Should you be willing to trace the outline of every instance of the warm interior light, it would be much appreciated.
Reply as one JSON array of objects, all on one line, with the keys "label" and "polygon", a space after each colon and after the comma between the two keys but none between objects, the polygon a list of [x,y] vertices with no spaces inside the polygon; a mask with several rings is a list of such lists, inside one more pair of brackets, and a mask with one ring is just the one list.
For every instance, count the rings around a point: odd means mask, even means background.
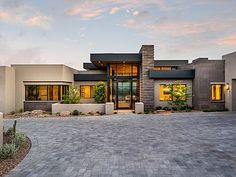
[{"label": "warm interior light", "polygon": [[229,84],[228,82],[225,86],[226,90],[229,90],[230,88]]}]

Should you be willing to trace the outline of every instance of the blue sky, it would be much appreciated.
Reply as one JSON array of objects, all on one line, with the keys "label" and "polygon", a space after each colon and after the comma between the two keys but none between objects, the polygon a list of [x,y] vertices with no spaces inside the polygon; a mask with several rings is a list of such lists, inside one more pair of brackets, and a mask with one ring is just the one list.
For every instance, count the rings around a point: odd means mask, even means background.
[{"label": "blue sky", "polygon": [[0,0],[0,65],[8,65],[12,63],[63,63],[81,70],[83,62],[89,62],[89,53],[98,52],[138,52],[142,44],[155,44],[155,59],[186,59],[190,60],[200,57],[208,57],[211,59],[221,59],[221,55],[236,51],[236,0],[124,0],[42,0],[38,1],[34,0]]}]

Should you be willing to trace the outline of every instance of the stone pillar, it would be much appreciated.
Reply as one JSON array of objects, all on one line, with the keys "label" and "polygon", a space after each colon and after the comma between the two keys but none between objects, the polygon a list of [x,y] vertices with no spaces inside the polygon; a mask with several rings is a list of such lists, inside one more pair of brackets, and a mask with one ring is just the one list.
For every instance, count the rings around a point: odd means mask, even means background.
[{"label": "stone pillar", "polygon": [[105,114],[108,115],[114,114],[114,103],[112,102],[106,102],[105,105]]},{"label": "stone pillar", "polygon": [[140,52],[142,55],[142,59],[140,81],[140,87],[141,91],[140,96],[140,102],[143,102],[144,104],[144,109],[147,110],[153,110],[154,108],[154,81],[153,79],[149,79],[149,70],[154,69],[154,45],[143,45],[141,49],[140,48]]},{"label": "stone pillar", "polygon": [[3,113],[0,112],[0,147],[3,143]]},{"label": "stone pillar", "polygon": [[136,102],[135,105],[135,113],[138,114],[143,114],[144,112],[144,104],[141,102]]}]

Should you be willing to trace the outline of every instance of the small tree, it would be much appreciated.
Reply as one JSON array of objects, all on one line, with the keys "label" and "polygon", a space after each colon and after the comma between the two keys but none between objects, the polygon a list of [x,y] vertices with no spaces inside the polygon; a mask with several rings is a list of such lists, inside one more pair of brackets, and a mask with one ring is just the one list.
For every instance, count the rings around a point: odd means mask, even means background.
[{"label": "small tree", "polygon": [[104,82],[99,82],[97,83],[96,84],[94,93],[95,101],[98,103],[105,103],[106,99],[106,86]]},{"label": "small tree", "polygon": [[78,104],[80,100],[80,97],[79,90],[75,87],[70,86],[68,91],[67,91],[65,95],[63,95],[63,103],[66,104]]},{"label": "small tree", "polygon": [[168,91],[169,95],[170,93],[170,97],[171,99],[167,102],[171,105],[173,105],[178,109],[176,110],[181,110],[186,108],[187,107],[187,103],[188,99],[192,96],[188,93],[189,87],[184,84],[183,84],[180,82],[176,82],[167,85]]}]

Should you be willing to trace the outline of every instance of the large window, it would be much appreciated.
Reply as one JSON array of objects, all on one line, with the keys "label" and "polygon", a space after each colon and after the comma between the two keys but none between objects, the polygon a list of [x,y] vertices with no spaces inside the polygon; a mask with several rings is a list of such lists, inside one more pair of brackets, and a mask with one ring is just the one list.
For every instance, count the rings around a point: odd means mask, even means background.
[{"label": "large window", "polygon": [[58,101],[62,100],[62,96],[66,94],[66,93],[69,88],[69,86],[65,85],[26,85],[25,88],[25,100],[28,101]]},{"label": "large window", "polygon": [[80,87],[80,94],[81,98],[93,98],[94,96],[94,92],[95,86],[91,85],[83,85],[81,86]]},{"label": "large window", "polygon": [[222,101],[223,99],[223,86],[220,84],[214,84],[210,87],[212,87],[212,101]]},{"label": "large window", "polygon": [[[160,87],[160,101],[169,101],[173,99],[169,93],[170,89],[171,88],[168,88],[166,84],[161,84]],[[173,90],[177,89],[178,90],[180,88],[184,87],[184,88],[188,86],[185,84],[173,84],[172,87],[173,85]]]},{"label": "large window", "polygon": [[138,76],[138,64],[111,64],[110,67],[110,76]]}]

